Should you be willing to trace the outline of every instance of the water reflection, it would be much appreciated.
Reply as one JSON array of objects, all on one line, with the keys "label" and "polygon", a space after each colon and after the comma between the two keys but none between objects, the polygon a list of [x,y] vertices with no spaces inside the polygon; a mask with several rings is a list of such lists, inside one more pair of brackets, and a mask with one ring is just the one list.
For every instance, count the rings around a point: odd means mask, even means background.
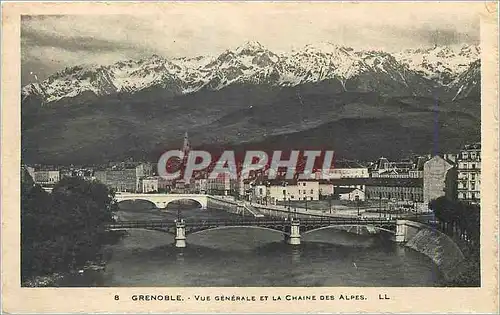
[{"label": "water reflection", "polygon": [[185,261],[183,249],[178,249],[178,252],[176,253],[175,254],[176,261],[179,263],[181,263]]},{"label": "water reflection", "polygon": [[[440,277],[436,267],[427,257],[415,252],[396,245],[379,235],[359,235],[336,229],[325,229],[309,233],[303,236],[300,245],[292,246],[285,243],[280,232],[258,229],[232,228],[230,229],[213,230],[187,236],[187,247],[180,249],[173,246],[173,236],[158,231],[130,230],[130,235],[108,249],[110,257],[104,274],[100,275],[101,280],[87,279],[89,285],[104,286],[439,286]],[[121,218],[135,219],[166,218],[170,216],[175,218],[176,212],[160,212],[154,209],[133,209],[121,212]],[[185,209],[181,212],[185,218],[220,218],[233,216],[223,211],[211,210]]]},{"label": "water reflection", "polygon": [[290,256],[291,254],[291,259],[292,263],[296,263],[297,264],[301,262],[301,252],[300,247],[293,246],[292,248],[291,246],[291,251]]}]

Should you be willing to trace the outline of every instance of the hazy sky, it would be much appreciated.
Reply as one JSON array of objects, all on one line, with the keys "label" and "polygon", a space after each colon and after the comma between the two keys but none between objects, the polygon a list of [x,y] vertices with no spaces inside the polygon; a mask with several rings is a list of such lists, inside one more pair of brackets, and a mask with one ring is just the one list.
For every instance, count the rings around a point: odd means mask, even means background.
[{"label": "hazy sky", "polygon": [[483,5],[472,3],[451,3],[431,4],[393,3],[350,4],[317,2],[312,4],[305,3],[299,4],[293,3],[269,5],[264,9],[262,3],[219,4],[203,5],[192,3],[187,5],[163,6],[146,14],[138,10],[132,15],[113,14],[99,15],[52,15],[24,16],[21,22],[22,78],[23,85],[35,80],[32,72],[42,79],[55,72],[69,66],[91,63],[108,64],[120,60],[144,57],[155,53],[167,57],[195,56],[220,53],[227,49],[232,49],[250,40],[259,42],[274,52],[289,51],[306,45],[326,41],[355,48],[394,51],[403,49],[462,43],[479,44],[479,13]]}]

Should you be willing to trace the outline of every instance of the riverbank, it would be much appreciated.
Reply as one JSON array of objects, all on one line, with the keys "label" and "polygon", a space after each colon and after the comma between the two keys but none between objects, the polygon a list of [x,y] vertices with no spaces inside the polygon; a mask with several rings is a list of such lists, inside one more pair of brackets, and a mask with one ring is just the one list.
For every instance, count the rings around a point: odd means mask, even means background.
[{"label": "riverbank", "polygon": [[22,282],[21,287],[52,287],[57,286],[58,283],[68,276],[68,274],[54,273],[55,274],[40,276],[36,276],[32,278],[26,280]]},{"label": "riverbank", "polygon": [[433,228],[424,228],[418,232],[415,236],[406,242],[405,246],[425,255],[433,261],[439,269],[446,281],[447,285],[454,286],[466,286],[473,287],[480,286],[480,281],[479,256],[472,252],[464,254],[456,243],[448,236]]},{"label": "riverbank", "polygon": [[89,257],[87,263],[83,266],[76,266],[64,271],[55,272],[51,274],[34,276],[21,282],[21,287],[52,287],[65,286],[67,279],[71,279],[82,276],[83,274],[91,272],[99,272],[105,269],[108,260],[107,245],[117,244],[121,239],[128,234],[124,231],[110,231],[103,234],[105,235],[102,240],[103,248],[97,253],[93,257]]}]

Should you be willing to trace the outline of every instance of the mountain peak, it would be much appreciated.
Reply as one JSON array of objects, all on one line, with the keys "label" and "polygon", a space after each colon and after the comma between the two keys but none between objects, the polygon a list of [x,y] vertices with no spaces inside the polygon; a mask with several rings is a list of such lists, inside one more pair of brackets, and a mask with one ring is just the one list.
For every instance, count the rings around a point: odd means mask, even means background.
[{"label": "mountain peak", "polygon": [[147,61],[154,62],[154,63],[159,62],[163,62],[168,61],[165,58],[156,54],[151,55],[149,58],[146,58]]},{"label": "mountain peak", "polygon": [[236,51],[238,53],[246,52],[251,51],[260,51],[265,49],[266,48],[257,41],[247,41],[247,42],[237,48]]},{"label": "mountain peak", "polygon": [[302,50],[309,52],[317,52],[335,54],[341,53],[344,54],[351,54],[349,53],[353,51],[353,48],[344,46],[329,42],[321,42],[319,43],[306,45]]}]

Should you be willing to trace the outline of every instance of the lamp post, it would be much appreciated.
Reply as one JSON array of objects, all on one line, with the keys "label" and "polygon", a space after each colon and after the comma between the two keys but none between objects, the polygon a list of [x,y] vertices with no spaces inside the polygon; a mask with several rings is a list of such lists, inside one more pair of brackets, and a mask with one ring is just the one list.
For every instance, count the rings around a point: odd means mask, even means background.
[{"label": "lamp post", "polygon": [[270,182],[267,182],[266,185],[266,200],[265,202],[267,206],[268,204],[268,202],[270,193],[269,189],[270,191]]},{"label": "lamp post", "polygon": [[359,201],[359,197],[357,194],[355,197],[357,208],[357,213],[358,219],[360,218],[360,214]]},{"label": "lamp post", "polygon": [[329,213],[332,214],[332,196],[330,193],[329,198]]},{"label": "lamp post", "polygon": [[381,221],[382,217],[382,212],[381,205],[382,195],[383,194],[379,193],[379,218]]},{"label": "lamp post", "polygon": [[291,219],[291,205],[290,198],[288,198],[288,217],[290,221]]},{"label": "lamp post", "polygon": [[283,201],[283,205],[286,209],[286,196],[284,192]]}]

